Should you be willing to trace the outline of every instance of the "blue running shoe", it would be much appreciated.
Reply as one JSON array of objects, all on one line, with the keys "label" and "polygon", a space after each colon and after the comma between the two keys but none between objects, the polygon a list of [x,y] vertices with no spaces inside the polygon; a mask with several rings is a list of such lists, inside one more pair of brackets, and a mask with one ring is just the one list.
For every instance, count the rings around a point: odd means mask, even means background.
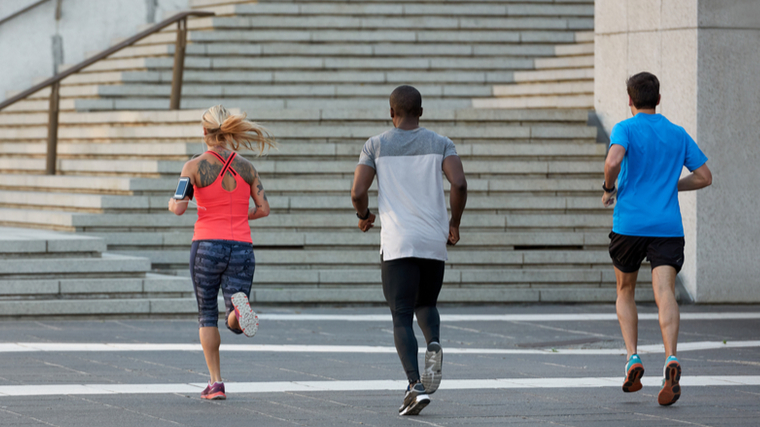
[{"label": "blue running shoe", "polygon": [[682,371],[678,359],[674,356],[670,356],[666,361],[664,368],[662,387],[658,395],[658,404],[665,406],[671,405],[674,403],[680,398],[681,392],[679,383]]},{"label": "blue running shoe", "polygon": [[644,368],[640,358],[637,354],[633,354],[629,359],[625,367],[625,380],[622,388],[625,393],[640,391],[643,386],[641,382],[644,372]]}]

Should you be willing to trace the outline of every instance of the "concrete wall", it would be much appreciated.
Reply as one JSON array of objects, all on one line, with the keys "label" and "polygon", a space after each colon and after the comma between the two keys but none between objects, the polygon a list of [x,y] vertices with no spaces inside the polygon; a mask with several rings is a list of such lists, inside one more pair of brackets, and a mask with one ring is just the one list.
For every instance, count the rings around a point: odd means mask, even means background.
[{"label": "concrete wall", "polygon": [[[57,54],[65,64],[74,64],[86,59],[88,55],[107,49],[115,38],[133,36],[141,25],[161,20],[167,12],[188,9],[188,0],[61,0],[62,12],[60,22],[55,19],[56,0],[52,0],[0,26],[0,99],[5,99],[8,91],[18,91],[30,87],[38,79],[52,76],[54,72],[54,37],[59,36],[61,48]],[[16,0],[12,1],[0,1],[0,17],[4,17],[27,6],[37,0]]]},{"label": "concrete wall", "polygon": [[754,218],[760,207],[755,186],[760,180],[760,128],[757,124],[760,116],[760,26],[760,0],[597,0],[595,8],[595,109],[608,133],[614,124],[631,116],[625,89],[625,78],[641,71],[648,71],[657,75],[661,83],[662,101],[658,111],[686,129],[692,135],[709,158],[708,165],[713,172],[714,185],[698,192],[679,194],[687,243],[685,264],[680,278],[696,302],[760,302],[760,260],[755,247],[760,238],[760,222]]}]

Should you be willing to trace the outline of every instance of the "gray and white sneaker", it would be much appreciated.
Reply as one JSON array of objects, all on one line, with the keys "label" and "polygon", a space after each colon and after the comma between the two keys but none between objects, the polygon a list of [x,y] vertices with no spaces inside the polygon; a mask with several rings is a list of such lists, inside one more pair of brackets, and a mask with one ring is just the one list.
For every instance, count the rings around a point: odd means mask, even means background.
[{"label": "gray and white sneaker", "polygon": [[402,406],[399,409],[399,415],[405,416],[408,415],[417,415],[430,403],[430,399],[425,390],[424,386],[420,382],[410,385],[407,389]]},{"label": "gray and white sneaker", "polygon": [[443,354],[441,345],[437,342],[432,342],[428,345],[425,357],[425,366],[424,371],[421,376],[421,381],[427,393],[432,394],[439,388],[442,376],[442,368]]}]

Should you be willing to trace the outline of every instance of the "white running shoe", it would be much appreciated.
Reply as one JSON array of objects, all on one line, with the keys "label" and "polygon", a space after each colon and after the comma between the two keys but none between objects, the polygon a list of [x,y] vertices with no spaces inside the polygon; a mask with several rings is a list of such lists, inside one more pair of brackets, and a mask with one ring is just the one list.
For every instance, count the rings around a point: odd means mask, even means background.
[{"label": "white running shoe", "polygon": [[405,416],[410,415],[417,415],[430,403],[430,399],[425,390],[423,385],[419,382],[409,386],[406,392],[404,400],[402,405],[399,409],[399,415]]},{"label": "white running shoe", "polygon": [[442,376],[442,368],[443,354],[441,345],[437,342],[432,342],[428,345],[425,357],[425,366],[424,371],[421,376],[421,381],[427,393],[432,394],[439,388]]},{"label": "white running shoe", "polygon": [[239,292],[232,295],[231,299],[235,312],[236,317],[244,334],[249,337],[253,337],[257,332],[259,325],[258,318],[255,312],[251,309],[247,295],[243,292]]}]

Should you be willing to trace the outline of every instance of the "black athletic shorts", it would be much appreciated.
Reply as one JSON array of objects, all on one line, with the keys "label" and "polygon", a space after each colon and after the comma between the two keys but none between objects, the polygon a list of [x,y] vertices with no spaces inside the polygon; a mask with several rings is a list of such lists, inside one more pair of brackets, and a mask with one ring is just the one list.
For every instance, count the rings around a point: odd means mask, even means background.
[{"label": "black athletic shorts", "polygon": [[615,267],[626,274],[638,271],[645,256],[651,264],[652,269],[665,264],[675,268],[679,273],[684,263],[684,249],[685,241],[683,237],[649,237],[621,235],[611,231],[610,238],[609,252]]}]

